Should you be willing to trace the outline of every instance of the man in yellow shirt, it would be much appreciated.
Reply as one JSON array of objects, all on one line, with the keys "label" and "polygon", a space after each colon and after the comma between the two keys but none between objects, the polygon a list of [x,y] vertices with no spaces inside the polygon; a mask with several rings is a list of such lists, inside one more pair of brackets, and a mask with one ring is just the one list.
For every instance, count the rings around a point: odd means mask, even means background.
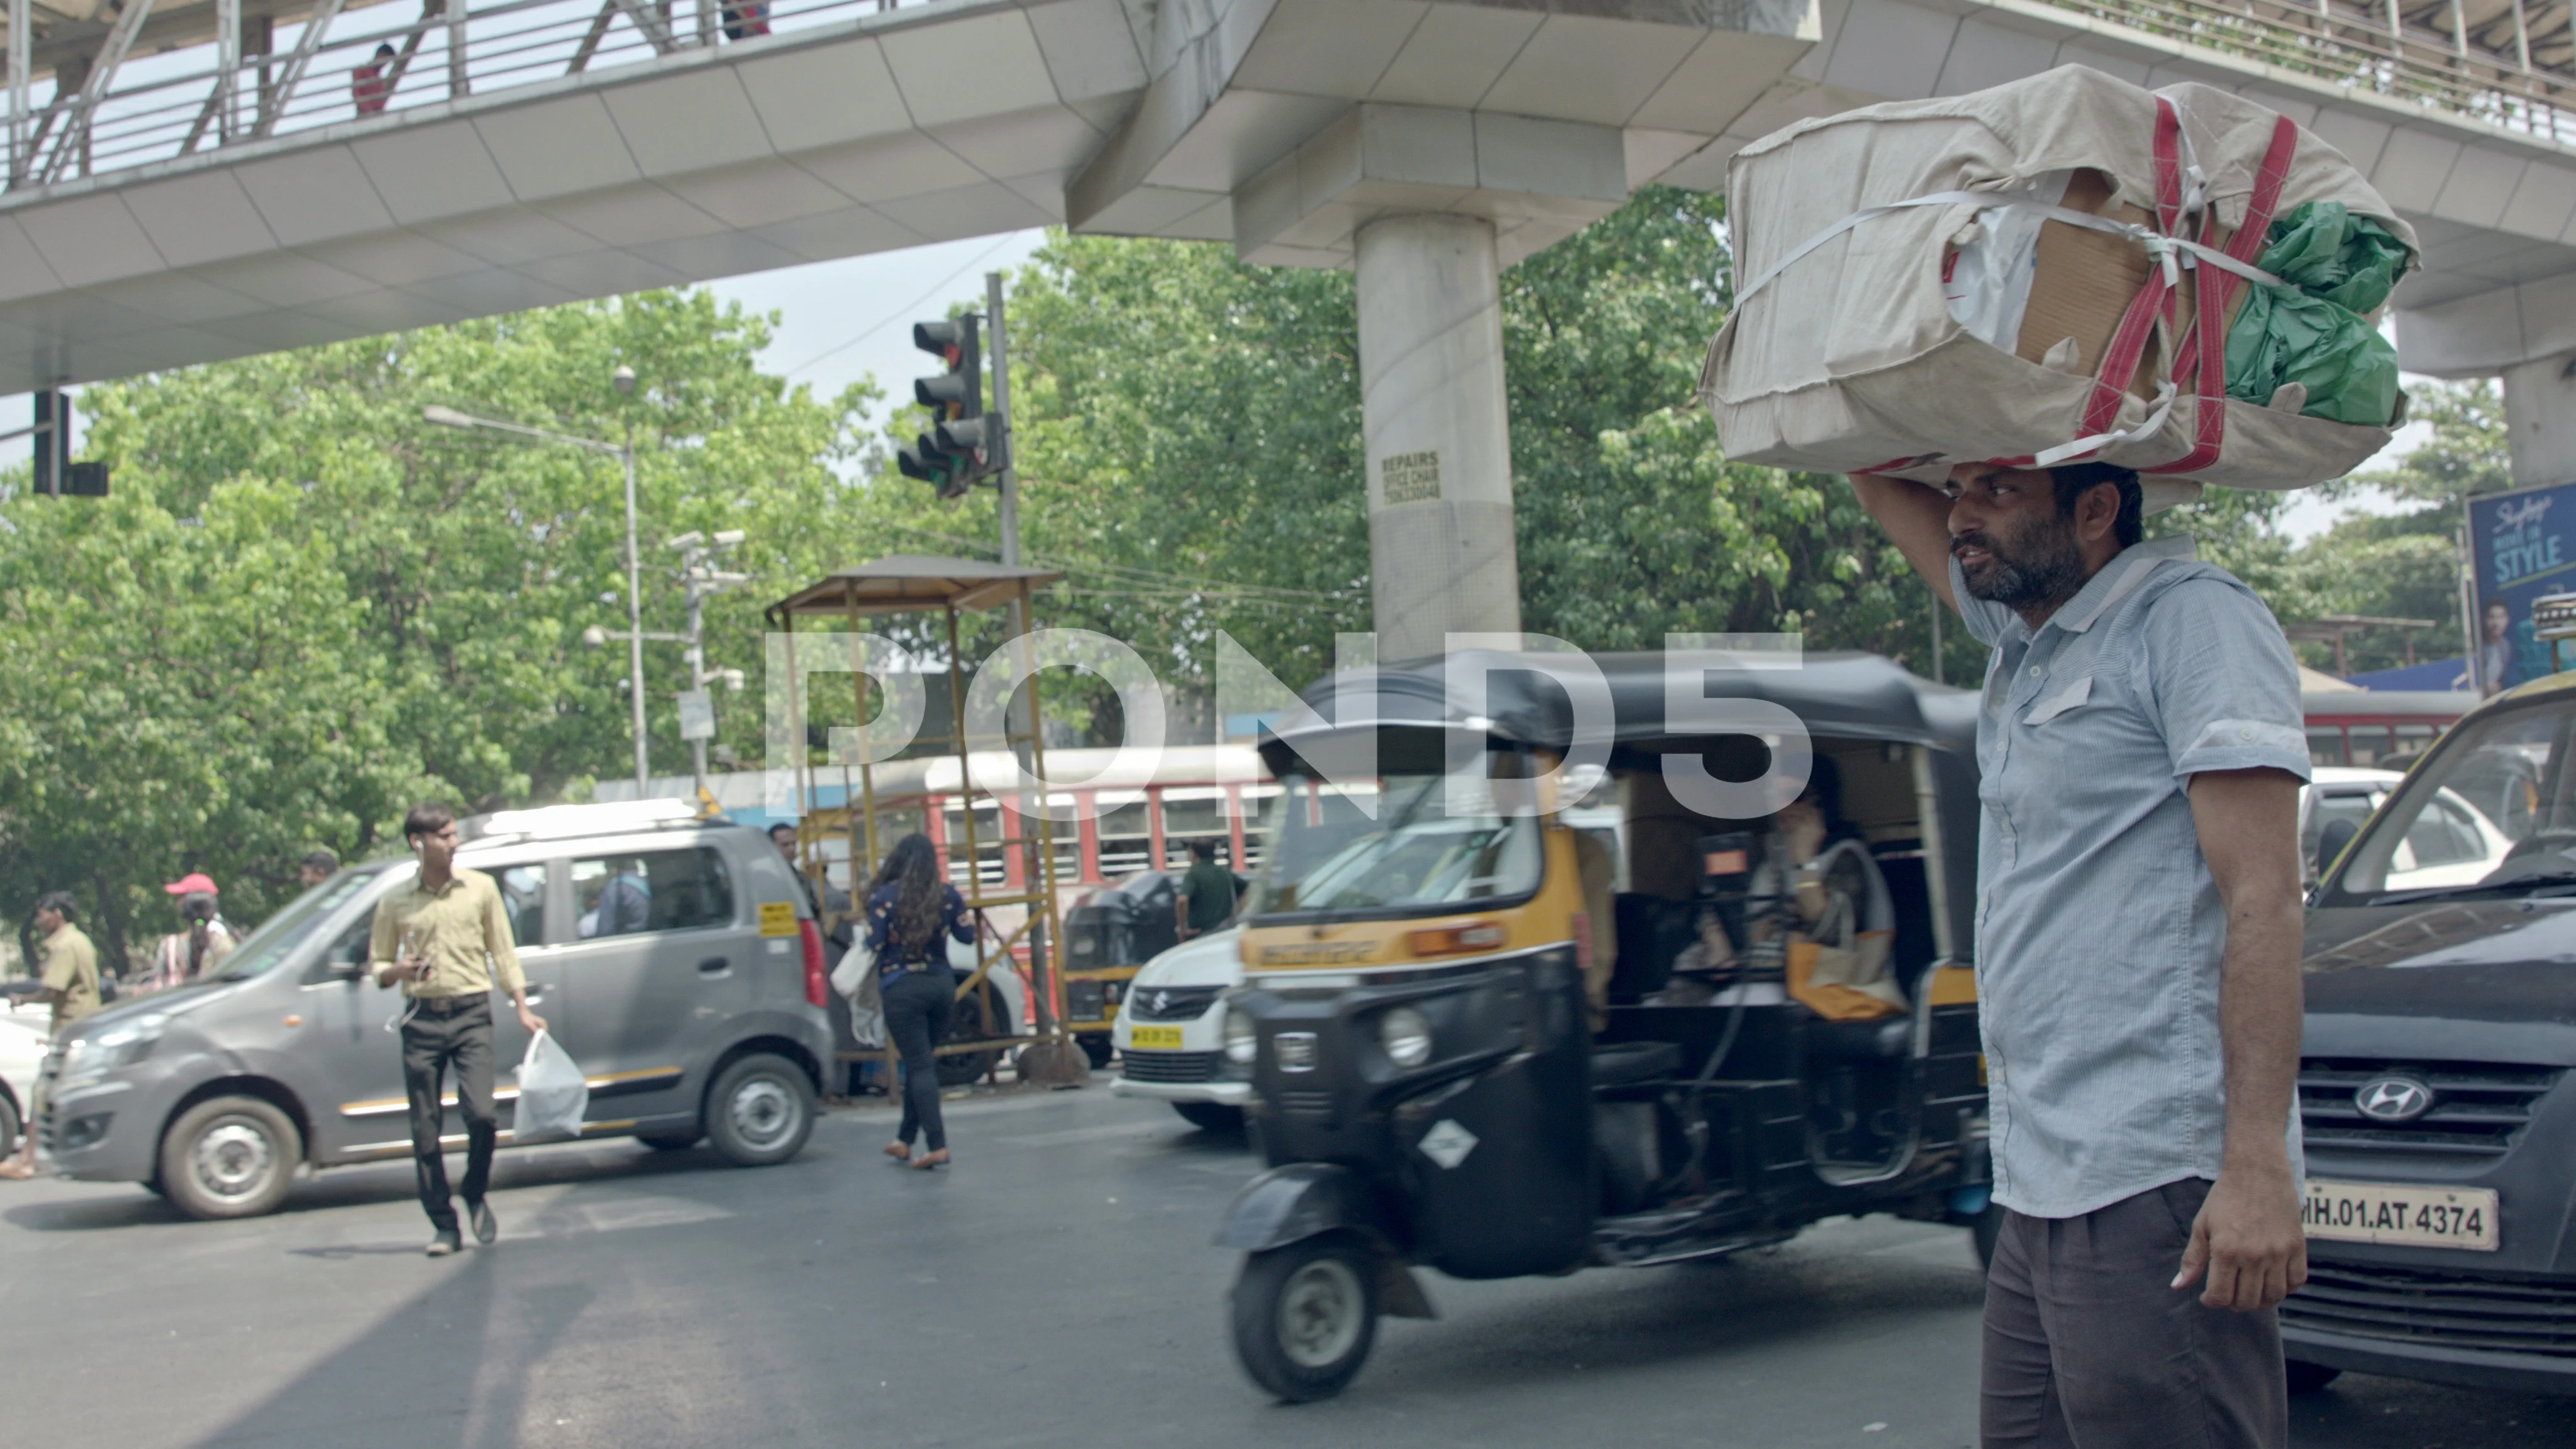
[{"label": "man in yellow shirt", "polygon": [[[78,908],[69,893],[56,891],[39,899],[33,918],[44,939],[38,948],[41,964],[35,990],[12,994],[52,1003],[50,1036],[57,1041],[67,1027],[99,1009],[102,1000],[95,946],[74,923]],[[0,1165],[0,1178],[20,1180],[35,1177],[35,1133],[32,1129],[32,1114],[42,1110],[39,1104],[31,1103],[31,1121],[16,1155]]]},{"label": "man in yellow shirt", "polygon": [[421,861],[413,885],[380,901],[373,921],[370,966],[379,988],[398,984],[410,1003],[401,1022],[402,1054],[419,1195],[437,1233],[426,1250],[433,1257],[457,1253],[462,1241],[441,1147],[443,1076],[452,1069],[468,1136],[468,1167],[459,1187],[478,1243],[491,1244],[498,1224],[485,1199],[496,1135],[491,991],[496,983],[511,1000],[523,1027],[532,1034],[545,1030],[546,1022],[530,1011],[505,903],[490,876],[453,865],[460,838],[454,812],[442,803],[415,805],[404,822],[405,839]]}]

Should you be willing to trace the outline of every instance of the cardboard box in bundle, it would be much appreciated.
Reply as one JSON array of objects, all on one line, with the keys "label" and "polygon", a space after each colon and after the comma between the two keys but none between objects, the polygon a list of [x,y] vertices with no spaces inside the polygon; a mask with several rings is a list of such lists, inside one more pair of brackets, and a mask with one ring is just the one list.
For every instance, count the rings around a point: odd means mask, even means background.
[{"label": "cardboard box in bundle", "polygon": [[[1735,311],[1712,345],[1701,384],[1729,456],[1740,461],[1845,473],[1915,459],[1897,472],[1937,479],[1954,463],[2032,455],[2083,436],[2084,411],[2113,332],[2157,264],[2136,239],[2046,219],[2026,253],[2027,293],[2007,349],[1982,340],[1953,314],[1962,254],[1983,242],[1996,251],[2015,223],[1991,207],[1965,202],[1899,209],[1868,218],[1790,263]],[[2213,214],[2209,244],[2223,248],[2245,215],[2277,115],[2245,99],[2192,83],[2155,93],[2073,65],[1972,95],[1878,106],[1798,124],[1746,147],[1731,163],[1729,209],[1739,286],[1753,281],[1852,212],[1943,192],[2014,193],[2137,225],[2152,222],[2156,95],[2172,98]],[[2225,444],[2216,462],[2185,475],[2150,475],[2151,504],[2194,496],[2200,483],[2287,489],[2338,478],[2386,444],[2389,428],[2359,427],[2239,401],[2227,403]],[[2338,151],[2302,131],[2273,218],[2307,201],[2339,201],[2413,242],[2412,233]],[[2185,388],[2162,427],[2094,455],[2126,467],[2147,468],[2184,458],[2195,438],[2197,400]],[[2114,426],[2140,429],[2174,360],[2165,354],[2191,320],[2194,290],[2186,273],[2173,327],[2151,345]],[[2228,303],[2231,320],[2253,284],[2238,282]]]}]

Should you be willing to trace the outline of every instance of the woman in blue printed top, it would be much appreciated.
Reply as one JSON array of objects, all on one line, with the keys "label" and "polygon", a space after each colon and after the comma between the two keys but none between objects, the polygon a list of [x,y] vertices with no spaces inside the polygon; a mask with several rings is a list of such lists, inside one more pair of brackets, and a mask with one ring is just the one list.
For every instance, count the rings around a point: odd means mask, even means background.
[{"label": "woman in blue printed top", "polygon": [[[947,959],[947,941],[971,944],[976,937],[959,892],[941,878],[935,850],[927,836],[913,832],[896,843],[868,885],[865,940],[878,971],[886,1028],[902,1059],[904,1109],[897,1138],[883,1149],[888,1156],[923,1170],[949,1162],[933,1048],[947,1033],[957,985]],[[917,1134],[926,1136],[927,1151],[914,1161],[911,1147]]]}]

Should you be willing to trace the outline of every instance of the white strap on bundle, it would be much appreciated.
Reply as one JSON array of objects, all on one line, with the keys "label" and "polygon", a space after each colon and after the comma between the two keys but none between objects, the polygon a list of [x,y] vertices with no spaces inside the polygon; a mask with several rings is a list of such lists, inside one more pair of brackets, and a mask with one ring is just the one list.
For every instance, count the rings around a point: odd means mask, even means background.
[{"label": "white strap on bundle", "polygon": [[1911,208],[1966,204],[1986,209],[2009,208],[2036,212],[2048,219],[2134,240],[2159,262],[2169,284],[2178,283],[2181,265],[2202,260],[2254,282],[2272,286],[2286,285],[2279,277],[2200,243],[2159,233],[2146,226],[2064,208],[2035,195],[2024,193],[1945,191],[1853,211],[1800,244],[1737,293],[1734,304],[1740,309],[1789,267],[1833,239],[1873,219]]},{"label": "white strap on bundle", "polygon": [[[1833,239],[1872,219],[1910,208],[1963,204],[1988,209],[2010,208],[2036,212],[2049,220],[2129,238],[2140,244],[2160,268],[2168,285],[2179,286],[2181,268],[2201,260],[2257,283],[2276,287],[2287,285],[2281,278],[2203,244],[2159,233],[2145,226],[2065,208],[2031,193],[1945,191],[1854,211],[1805,241],[1739,291],[1734,302],[1738,310],[1789,267]],[[2138,426],[2076,439],[2034,454],[2032,466],[2045,468],[2103,448],[2154,436],[2170,418],[2177,396],[2170,379],[2160,381],[2150,413]],[[2190,168],[2193,200],[2201,193],[2198,167]]]},{"label": "white strap on bundle", "polygon": [[2160,431],[2170,416],[2176,400],[2176,391],[2170,379],[2159,380],[2151,411],[2135,428],[2120,429],[2077,439],[2033,454],[2031,467],[2044,469],[2054,467],[2067,460],[2111,446],[2150,437]]}]

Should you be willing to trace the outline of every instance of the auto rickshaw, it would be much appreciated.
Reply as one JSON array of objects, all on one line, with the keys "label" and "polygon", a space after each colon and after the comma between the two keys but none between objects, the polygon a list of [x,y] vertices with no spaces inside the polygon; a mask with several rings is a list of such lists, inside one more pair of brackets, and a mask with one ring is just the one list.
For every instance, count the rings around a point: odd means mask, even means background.
[{"label": "auto rickshaw", "polygon": [[[1224,1068],[1254,1084],[1248,1114],[1268,1169],[1235,1199],[1216,1242],[1247,1253],[1232,1298],[1233,1341],[1251,1378],[1290,1402],[1337,1394],[1367,1359],[1379,1316],[1434,1317],[1417,1266],[1476,1280],[1711,1258],[1783,1241],[1822,1217],[1880,1212],[1971,1227],[1988,1255],[2001,1211],[1992,1206],[1971,941],[1977,808],[1974,694],[1923,682],[1875,655],[1807,656],[1797,668],[1705,668],[1706,656],[1591,655],[1607,686],[1608,750],[1589,783],[1552,768],[1576,751],[1575,703],[1536,655],[1481,655],[1342,674],[1318,683],[1263,751],[1285,788],[1273,803],[1272,852],[1246,911],[1245,983],[1230,996]],[[1787,875],[1765,820],[1696,813],[1666,773],[1676,767],[1733,783],[1812,773],[1791,734],[1742,722],[1769,706],[1786,707],[1840,780],[1842,813],[1885,884],[1884,1009],[1856,1016],[1812,984],[1816,960],[1782,924]],[[1447,701],[1444,680],[1466,667],[1486,682],[1473,715]],[[1668,697],[1704,719],[1721,703],[1715,728],[1667,722]],[[1375,778],[1350,779],[1352,749],[1374,743]],[[1601,846],[1601,804],[1616,803],[1615,860]]]}]

